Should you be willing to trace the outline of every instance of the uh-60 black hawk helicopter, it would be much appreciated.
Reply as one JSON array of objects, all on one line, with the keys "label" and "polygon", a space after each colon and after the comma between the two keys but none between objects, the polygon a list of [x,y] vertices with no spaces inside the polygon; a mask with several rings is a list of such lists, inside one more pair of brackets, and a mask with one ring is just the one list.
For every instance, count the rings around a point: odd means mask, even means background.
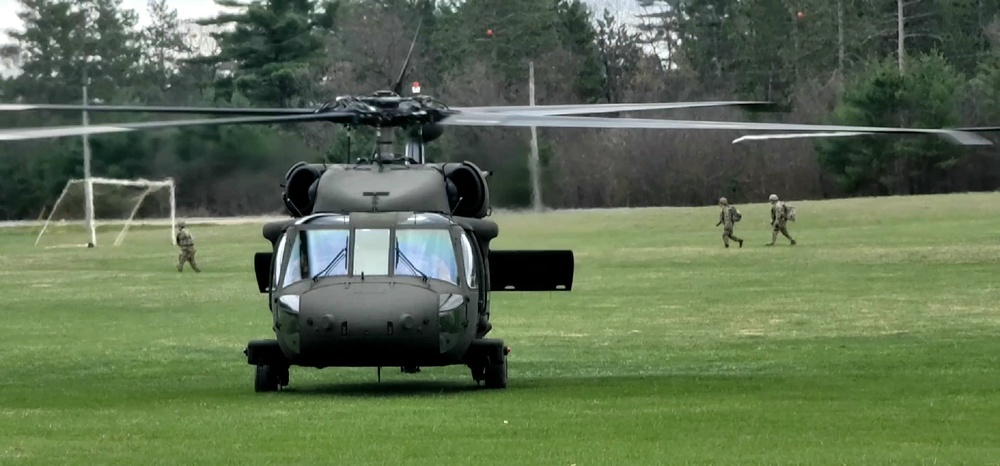
[{"label": "uh-60 black hawk helicopter", "polygon": [[[402,97],[402,82],[410,60],[409,55],[392,89],[365,96],[344,96],[317,108],[215,108],[37,104],[0,104],[0,111],[53,110],[231,115],[224,118],[0,130],[0,141],[64,137],[200,125],[330,122],[352,127],[374,126],[378,137],[371,157],[344,164],[298,163],[286,173],[282,201],[292,219],[264,224],[263,235],[273,244],[270,252],[255,253],[254,264],[259,291],[268,295],[275,339],[250,341],[245,351],[248,363],[256,366],[255,391],[276,391],[289,384],[289,367],[399,367],[406,372],[417,372],[420,367],[467,365],[475,381],[491,388],[506,388],[508,348],[501,339],[486,338],[490,330],[490,293],[502,291],[570,291],[573,285],[574,261],[572,251],[497,251],[489,247],[498,234],[497,224],[491,220],[487,173],[471,162],[425,163],[424,145],[440,137],[447,126],[486,126],[595,128],[702,129],[781,131],[785,134],[745,136],[753,139],[841,136],[883,133],[938,134],[964,145],[987,145],[991,142],[970,132],[954,130],[583,117],[573,115],[736,105],[750,109],[775,110],[769,102],[698,102],[486,107],[449,107],[420,92],[415,85],[412,96]],[[407,137],[403,154],[394,151],[393,130],[402,129]]]}]

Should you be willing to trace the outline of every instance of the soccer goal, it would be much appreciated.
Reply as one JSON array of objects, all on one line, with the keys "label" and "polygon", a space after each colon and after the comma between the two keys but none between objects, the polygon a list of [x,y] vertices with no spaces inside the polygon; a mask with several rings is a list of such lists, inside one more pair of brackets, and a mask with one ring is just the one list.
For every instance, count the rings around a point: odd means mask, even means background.
[{"label": "soccer goal", "polygon": [[[54,204],[36,239],[35,246],[41,244],[44,236],[48,238],[45,243],[55,243],[59,246],[81,246],[94,247],[97,243],[99,226],[111,226],[110,230],[118,232],[113,244],[120,246],[131,226],[135,224],[169,226],[171,244],[176,244],[176,201],[174,180],[169,178],[157,181],[141,179],[130,180],[103,178],[70,179]],[[82,226],[89,236],[88,242],[82,244],[73,241]],[[69,244],[62,242],[67,239]]]}]

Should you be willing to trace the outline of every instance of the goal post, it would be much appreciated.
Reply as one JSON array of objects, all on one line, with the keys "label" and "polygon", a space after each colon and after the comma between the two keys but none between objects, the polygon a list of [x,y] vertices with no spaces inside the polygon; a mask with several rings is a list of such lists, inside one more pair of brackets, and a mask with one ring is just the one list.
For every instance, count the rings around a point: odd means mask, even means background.
[{"label": "goal post", "polygon": [[[115,246],[121,245],[130,228],[136,221],[136,217],[144,207],[149,205],[146,201],[149,197],[165,189],[169,196],[164,201],[168,204],[169,214],[166,219],[162,214],[154,223],[170,225],[170,244],[176,244],[176,202],[175,183],[171,177],[163,180],[95,178],[69,180],[54,204],[35,241],[36,247],[40,243],[44,234],[54,225],[80,225],[86,230],[89,237],[88,242],[82,246],[95,247],[97,242],[97,228],[99,224],[108,225],[123,223],[114,241]],[[114,215],[98,215],[102,208],[106,211],[110,209],[118,212],[116,219]]]}]

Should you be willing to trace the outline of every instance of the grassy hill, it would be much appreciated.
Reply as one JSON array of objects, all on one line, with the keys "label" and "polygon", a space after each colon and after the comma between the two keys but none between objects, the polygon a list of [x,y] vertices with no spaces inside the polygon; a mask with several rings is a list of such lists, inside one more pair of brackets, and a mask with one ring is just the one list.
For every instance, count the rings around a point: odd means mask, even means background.
[{"label": "grassy hill", "polygon": [[747,240],[743,248],[723,249],[716,207],[497,214],[502,233],[494,248],[573,248],[577,259],[575,288],[571,293],[494,294],[494,334],[511,345],[510,386],[505,392],[476,390],[465,367],[429,368],[413,376],[385,369],[378,385],[374,369],[292,369],[289,391],[255,395],[242,351],[248,340],[271,336],[265,297],[256,291],[251,254],[268,248],[258,225],[193,227],[202,274],[176,272],[168,230],[154,227],[134,228],[121,247],[111,247],[117,230],[102,231],[98,249],[47,247],[87,241],[82,229],[58,232],[32,247],[37,230],[0,228],[0,278],[4,300],[0,330],[0,464],[429,464],[778,464],[987,464],[1000,457],[999,339],[1000,193],[792,203],[800,216],[789,228],[800,244],[792,247],[782,238],[769,249],[768,204],[744,205],[736,233]]}]

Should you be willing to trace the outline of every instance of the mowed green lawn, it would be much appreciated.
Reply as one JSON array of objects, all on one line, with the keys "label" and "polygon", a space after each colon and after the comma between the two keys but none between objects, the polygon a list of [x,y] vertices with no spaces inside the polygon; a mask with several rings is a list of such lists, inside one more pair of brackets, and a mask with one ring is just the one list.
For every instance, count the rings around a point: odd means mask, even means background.
[{"label": "mowed green lawn", "polygon": [[254,394],[251,369],[241,352],[248,340],[272,336],[265,297],[256,291],[251,255],[268,247],[259,226],[194,226],[203,274],[175,271],[176,254],[164,229],[133,229],[122,246],[111,246],[117,231],[102,231],[98,248],[45,248],[51,244],[86,241],[82,231],[59,234],[34,247],[35,230],[0,229],[0,319],[0,464],[384,464],[539,465],[706,464],[997,464],[1000,451],[1000,194],[795,202],[800,220],[789,227],[800,243],[792,248],[784,238],[769,249],[768,204],[745,205],[736,233],[748,240],[742,249],[722,249],[717,207],[496,215],[502,232],[494,248],[572,248],[578,260],[572,293],[496,293],[493,302],[494,337],[504,338],[512,348],[508,390],[476,390],[466,367],[428,368],[416,376],[385,368],[380,385],[374,369],[292,369],[289,391]]}]

